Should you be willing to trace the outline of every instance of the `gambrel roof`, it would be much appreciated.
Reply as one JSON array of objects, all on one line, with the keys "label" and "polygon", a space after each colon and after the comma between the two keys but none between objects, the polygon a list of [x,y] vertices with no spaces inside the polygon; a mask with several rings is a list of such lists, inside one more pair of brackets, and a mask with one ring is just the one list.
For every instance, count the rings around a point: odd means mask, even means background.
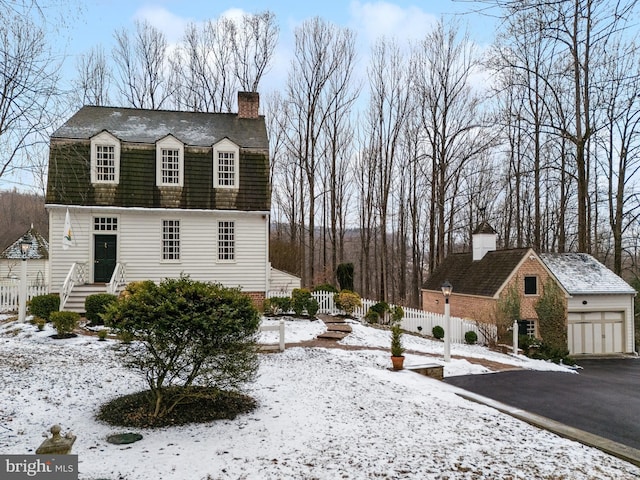
[{"label": "gambrel roof", "polygon": [[549,269],[563,286],[571,295],[590,294],[636,294],[635,290],[621,278],[592,256],[584,253],[548,253],[539,255]]},{"label": "gambrel roof", "polygon": [[268,149],[268,141],[263,117],[252,119],[239,117],[233,113],[214,113],[135,109],[131,108],[84,106],[63,125],[52,134],[51,139],[88,139],[103,131],[107,131],[122,141],[134,143],[153,143],[170,134],[189,146],[209,147],[226,137],[242,148],[253,149]]},{"label": "gambrel roof", "polygon": [[[269,145],[264,116],[247,117],[231,113],[209,113],[84,106],[51,135],[48,181],[46,199],[47,205],[109,206],[129,208],[167,208],[185,210],[228,210],[270,212],[271,203]],[[110,184],[92,182],[91,161],[91,141],[99,134],[107,132],[119,143],[118,180]],[[180,186],[158,185],[156,179],[157,164],[156,144],[170,135],[185,146]],[[228,140],[238,147],[237,166],[238,183],[232,188],[215,188],[214,148],[224,140]]]}]

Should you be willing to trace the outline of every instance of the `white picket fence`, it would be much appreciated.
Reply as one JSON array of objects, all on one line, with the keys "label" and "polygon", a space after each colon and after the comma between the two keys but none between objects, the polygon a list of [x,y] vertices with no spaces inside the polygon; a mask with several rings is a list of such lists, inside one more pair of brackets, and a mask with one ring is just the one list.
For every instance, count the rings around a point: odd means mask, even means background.
[{"label": "white picket fence", "polygon": [[[19,281],[14,281],[10,280],[0,282],[0,312],[4,313],[9,312],[17,312],[19,307]],[[38,284],[30,284],[27,288],[27,301],[36,296],[43,295],[48,293],[48,288],[46,285]]]},{"label": "white picket fence", "polygon": [[[401,323],[403,330],[430,335],[432,334],[432,329],[436,326],[440,326],[445,330],[445,316],[441,314],[410,308],[402,307],[404,311],[404,317]],[[496,327],[492,325],[487,325],[480,329],[475,321],[456,317],[450,317],[451,333],[451,342],[461,344],[465,343],[465,333],[469,331],[474,331],[477,335],[479,344],[488,344],[490,339],[485,337],[483,330],[489,332],[489,336],[495,336]],[[345,313],[336,307],[333,298],[335,293],[323,291],[312,292],[313,297],[318,301],[319,307],[319,313],[323,313],[333,315]],[[371,306],[379,302],[368,299],[362,299],[362,306],[357,308],[352,314],[357,318],[363,319]],[[269,297],[279,296],[277,292],[266,295]],[[394,304],[389,306],[393,308]]]}]

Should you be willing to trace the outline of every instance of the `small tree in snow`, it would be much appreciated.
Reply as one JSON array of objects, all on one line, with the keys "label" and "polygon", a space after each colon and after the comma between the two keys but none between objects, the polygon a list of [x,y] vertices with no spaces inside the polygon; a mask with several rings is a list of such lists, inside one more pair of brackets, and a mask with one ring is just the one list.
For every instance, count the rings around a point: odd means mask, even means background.
[{"label": "small tree in snow", "polygon": [[[134,342],[122,345],[121,354],[126,366],[138,371],[145,377],[151,392],[153,417],[158,418],[168,415],[178,405],[198,395],[198,387],[213,387],[221,389],[238,389],[243,384],[253,379],[258,367],[257,351],[255,341],[259,326],[259,314],[249,298],[237,289],[226,288],[219,285],[194,281],[184,276],[178,279],[166,279],[158,285],[150,281],[133,283],[115,304],[108,306],[104,321],[118,333],[133,336]],[[171,386],[173,395],[164,395]],[[179,395],[173,394],[177,388]]]}]

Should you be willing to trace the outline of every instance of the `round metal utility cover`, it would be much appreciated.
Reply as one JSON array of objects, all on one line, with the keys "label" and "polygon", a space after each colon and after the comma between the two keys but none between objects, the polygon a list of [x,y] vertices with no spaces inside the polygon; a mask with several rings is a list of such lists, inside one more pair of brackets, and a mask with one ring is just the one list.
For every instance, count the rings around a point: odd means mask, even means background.
[{"label": "round metal utility cover", "polygon": [[107,442],[114,444],[128,444],[133,443],[142,439],[144,437],[141,435],[136,433],[132,433],[124,433],[111,435],[107,438]]}]

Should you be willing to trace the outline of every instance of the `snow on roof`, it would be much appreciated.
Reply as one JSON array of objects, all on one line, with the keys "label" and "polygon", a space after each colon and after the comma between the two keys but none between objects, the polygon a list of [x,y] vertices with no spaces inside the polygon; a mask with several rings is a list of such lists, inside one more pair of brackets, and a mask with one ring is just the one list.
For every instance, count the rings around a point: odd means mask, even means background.
[{"label": "snow on roof", "polygon": [[635,290],[621,278],[593,257],[584,253],[546,253],[539,255],[549,269],[571,295],[582,294],[636,294]]},{"label": "snow on roof", "polygon": [[227,137],[242,148],[257,148],[268,149],[268,141],[264,124],[264,117],[254,119],[238,118],[237,114],[223,113],[189,112],[136,109],[120,107],[104,107],[84,106],[52,134],[52,138],[77,139],[89,139],[103,131],[107,131],[121,140],[128,142],[153,143],[170,134],[188,145],[209,147]]},{"label": "snow on roof", "polygon": [[22,254],[20,244],[23,239],[33,244],[27,253],[27,259],[33,260],[36,259],[47,259],[49,247],[48,241],[32,227],[23,235],[5,249],[0,255],[0,259],[22,259]]}]

